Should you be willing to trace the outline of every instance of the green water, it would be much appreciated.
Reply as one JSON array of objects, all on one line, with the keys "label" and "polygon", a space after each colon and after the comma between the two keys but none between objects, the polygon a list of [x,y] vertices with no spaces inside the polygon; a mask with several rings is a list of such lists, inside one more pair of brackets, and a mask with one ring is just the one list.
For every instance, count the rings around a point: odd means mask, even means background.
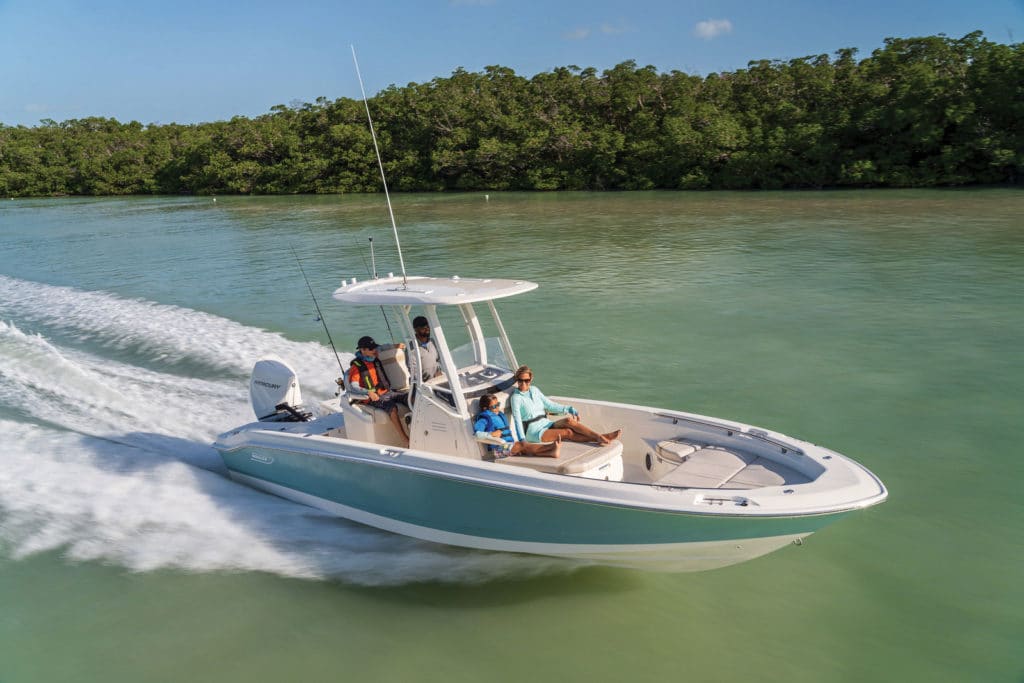
[{"label": "green water", "polygon": [[580,394],[735,418],[825,444],[864,463],[887,483],[890,500],[766,558],[708,573],[669,575],[573,565],[548,559],[446,549],[368,529],[232,484],[208,444],[217,433],[250,418],[245,385],[253,360],[274,351],[296,365],[307,401],[328,396],[337,369],[288,246],[294,244],[341,350],[365,333],[388,338],[380,316],[356,317],[329,299],[342,277],[365,276],[373,236],[379,272],[399,270],[380,197],[75,200],[19,201],[0,203],[0,424],[8,435],[0,448],[0,681],[511,681],[535,680],[1024,681],[1024,460],[1019,435],[1024,408],[1024,193],[1009,190],[809,193],[685,193],[405,196],[394,198],[410,274],[519,277],[540,282],[540,290],[507,302],[501,310],[513,342],[547,393]]}]

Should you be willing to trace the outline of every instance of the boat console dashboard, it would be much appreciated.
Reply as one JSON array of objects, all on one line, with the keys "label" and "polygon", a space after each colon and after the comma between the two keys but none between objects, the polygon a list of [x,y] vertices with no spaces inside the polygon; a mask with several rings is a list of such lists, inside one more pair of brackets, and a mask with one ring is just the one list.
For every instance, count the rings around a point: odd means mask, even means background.
[{"label": "boat console dashboard", "polygon": [[[494,393],[507,390],[514,384],[512,371],[502,367],[487,365],[473,365],[459,370],[458,379],[464,395],[467,400],[475,399],[488,393]],[[427,383],[438,396],[452,402],[449,382],[442,376]]]}]

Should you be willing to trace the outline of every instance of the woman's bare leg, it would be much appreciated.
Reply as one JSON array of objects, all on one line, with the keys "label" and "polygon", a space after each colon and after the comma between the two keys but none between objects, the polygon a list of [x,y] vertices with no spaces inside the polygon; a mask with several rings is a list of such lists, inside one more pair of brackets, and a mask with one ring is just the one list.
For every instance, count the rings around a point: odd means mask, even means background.
[{"label": "woman's bare leg", "polygon": [[581,442],[594,442],[603,445],[609,443],[611,439],[598,433],[585,425],[574,416],[570,416],[559,421],[552,426],[560,430],[569,429],[579,438],[567,437],[571,440]]},{"label": "woman's bare leg", "polygon": [[540,443],[531,443],[523,441],[519,441],[513,445],[511,453],[514,455],[525,455],[535,457],[548,457],[557,458],[560,454],[560,441]]},{"label": "woman's bare leg", "polygon": [[570,428],[557,428],[553,427],[544,431],[541,436],[541,440],[545,442],[551,442],[563,440],[578,442],[587,442],[595,440],[579,433]]}]

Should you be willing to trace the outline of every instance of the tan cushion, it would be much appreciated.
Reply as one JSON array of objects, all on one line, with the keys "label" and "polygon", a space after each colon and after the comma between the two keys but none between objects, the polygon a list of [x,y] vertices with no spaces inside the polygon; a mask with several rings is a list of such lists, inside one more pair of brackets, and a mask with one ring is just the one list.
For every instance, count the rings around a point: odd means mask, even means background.
[{"label": "tan cushion", "polygon": [[520,456],[512,456],[498,460],[502,464],[507,464],[527,467],[544,472],[560,474],[578,474],[597,467],[621,455],[623,447],[620,441],[614,441],[604,446],[599,446],[592,444],[563,441],[561,445],[561,454],[559,458]]},{"label": "tan cushion", "polygon": [[807,477],[788,467],[763,458],[759,458],[754,462],[746,467],[729,480],[723,488],[753,488],[769,486],[777,486],[798,484],[810,481]]},{"label": "tan cushion", "polygon": [[672,461],[682,462],[701,447],[699,444],[683,439],[660,441],[656,446],[656,450],[658,454]]},{"label": "tan cushion", "polygon": [[687,456],[684,462],[656,482],[661,485],[704,488],[718,488],[727,482],[754,460],[756,456],[740,452],[736,452],[716,447],[704,447]]},{"label": "tan cushion", "polygon": [[405,350],[397,348],[382,349],[379,354],[379,360],[381,361],[383,369],[391,385],[392,390],[398,392],[408,392],[410,383],[410,374],[406,363]]},{"label": "tan cushion", "polygon": [[[390,424],[390,418],[389,413],[385,411],[364,403],[355,402],[352,405],[364,414],[370,417],[375,424]],[[402,404],[397,404],[400,416],[404,417],[405,414],[409,413],[409,409]]]}]

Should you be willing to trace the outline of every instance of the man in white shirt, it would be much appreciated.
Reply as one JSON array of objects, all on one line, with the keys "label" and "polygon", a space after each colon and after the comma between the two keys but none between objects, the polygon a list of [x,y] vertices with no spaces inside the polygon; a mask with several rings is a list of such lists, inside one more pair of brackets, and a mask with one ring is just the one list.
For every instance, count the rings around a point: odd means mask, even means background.
[{"label": "man in white shirt", "polygon": [[[431,332],[428,320],[423,316],[417,316],[413,321],[413,326],[415,333],[415,339],[407,355],[411,377],[416,377],[425,382],[441,374],[438,349],[431,337]],[[422,363],[422,372],[418,371],[418,365]]]}]

